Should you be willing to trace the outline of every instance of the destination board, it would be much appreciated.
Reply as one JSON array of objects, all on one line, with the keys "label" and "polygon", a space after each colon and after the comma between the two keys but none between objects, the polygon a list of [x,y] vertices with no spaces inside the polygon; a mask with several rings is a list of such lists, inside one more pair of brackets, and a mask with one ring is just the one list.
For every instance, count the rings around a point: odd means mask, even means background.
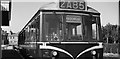
[{"label": "destination board", "polygon": [[70,15],[66,15],[66,22],[71,23],[81,23],[82,19],[82,17],[80,16]]},{"label": "destination board", "polygon": [[81,10],[85,10],[86,8],[86,6],[85,1],[81,0],[59,0],[59,8],[64,9],[70,9]]}]

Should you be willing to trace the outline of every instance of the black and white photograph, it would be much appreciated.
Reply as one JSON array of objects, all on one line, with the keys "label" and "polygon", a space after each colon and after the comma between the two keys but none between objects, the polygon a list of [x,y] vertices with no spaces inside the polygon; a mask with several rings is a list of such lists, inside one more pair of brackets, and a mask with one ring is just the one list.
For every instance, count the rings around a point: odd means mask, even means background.
[{"label": "black and white photograph", "polygon": [[0,5],[1,8],[0,15],[0,59],[120,59],[120,0],[1,0]]}]

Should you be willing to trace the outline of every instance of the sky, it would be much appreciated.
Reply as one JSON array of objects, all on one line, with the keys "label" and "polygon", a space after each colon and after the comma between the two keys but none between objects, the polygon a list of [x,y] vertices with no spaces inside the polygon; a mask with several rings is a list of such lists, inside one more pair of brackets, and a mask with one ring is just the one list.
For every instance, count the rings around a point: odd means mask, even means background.
[{"label": "sky", "polygon": [[[2,26],[2,29],[7,31],[8,33],[10,30],[16,33],[20,31],[32,17],[37,11],[39,8],[45,4],[46,4],[50,1],[55,1],[53,0],[47,0],[49,1],[43,0],[36,0],[32,1],[34,0],[28,0],[30,1],[26,0],[22,1],[24,0],[13,0],[12,3],[12,9],[11,13],[12,11],[11,17],[10,26]],[[101,25],[104,26],[109,23],[113,24],[114,25],[118,24],[119,14],[118,16],[119,12],[118,14],[119,10],[118,1],[116,0],[93,0],[89,1],[91,0],[85,0],[87,1],[87,5],[95,9],[101,13]]]}]

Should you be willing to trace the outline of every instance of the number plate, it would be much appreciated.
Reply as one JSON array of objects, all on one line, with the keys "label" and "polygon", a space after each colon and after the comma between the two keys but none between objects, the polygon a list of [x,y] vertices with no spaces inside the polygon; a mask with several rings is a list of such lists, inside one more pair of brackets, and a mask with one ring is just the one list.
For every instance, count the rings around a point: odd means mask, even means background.
[{"label": "number plate", "polygon": [[64,9],[70,9],[81,10],[85,10],[86,8],[86,6],[85,1],[81,0],[59,0],[59,8]]}]

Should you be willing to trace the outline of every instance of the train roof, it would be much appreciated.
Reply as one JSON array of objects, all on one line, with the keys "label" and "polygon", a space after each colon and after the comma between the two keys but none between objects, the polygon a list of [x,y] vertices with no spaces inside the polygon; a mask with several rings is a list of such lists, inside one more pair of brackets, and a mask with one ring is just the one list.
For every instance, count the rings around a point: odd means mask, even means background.
[{"label": "train roof", "polygon": [[41,7],[40,8],[31,19],[25,26],[19,33],[20,34],[29,23],[34,19],[36,15],[38,15],[40,11],[58,11],[67,12],[65,11],[77,12],[78,13],[79,12],[83,12],[91,14],[100,15],[100,13],[98,11],[91,7],[87,6],[86,9],[87,10],[81,10],[67,9],[62,9],[57,6],[59,6],[58,3],[54,2],[50,2],[52,3],[49,3]]},{"label": "train roof", "polygon": [[46,10],[50,10],[63,11],[72,11],[81,12],[79,11],[86,12],[96,13],[100,14],[98,11],[91,7],[87,6],[86,9],[87,10],[81,10],[69,9],[63,9],[59,8],[59,3],[55,2],[50,2],[52,3],[49,3],[39,8],[41,9],[38,9],[43,11]]}]

